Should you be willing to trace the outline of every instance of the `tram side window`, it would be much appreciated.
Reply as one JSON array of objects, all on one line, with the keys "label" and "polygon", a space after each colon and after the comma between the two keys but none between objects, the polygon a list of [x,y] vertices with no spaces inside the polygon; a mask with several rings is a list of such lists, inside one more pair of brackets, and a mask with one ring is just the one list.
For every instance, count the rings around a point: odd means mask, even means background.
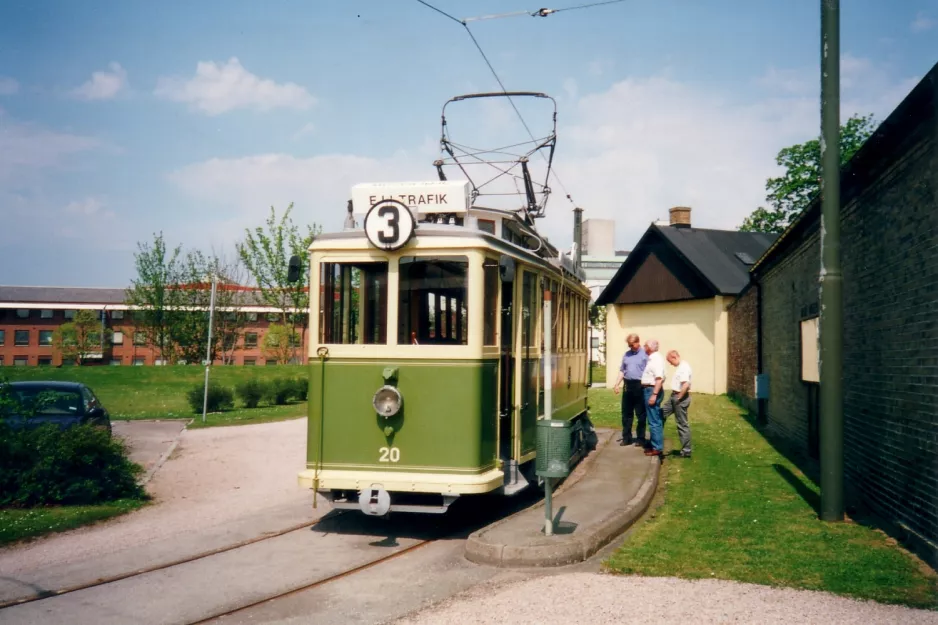
[{"label": "tram side window", "polygon": [[484,330],[483,334],[485,346],[492,346],[497,345],[496,340],[496,331],[498,315],[498,300],[499,270],[497,260],[486,259],[483,264],[484,286]]},{"label": "tram side window", "polygon": [[447,256],[430,258],[401,258],[399,273],[400,286],[399,301],[399,328],[398,341],[401,345],[416,344],[468,345],[468,282],[469,262],[466,256]]},{"label": "tram side window", "polygon": [[364,262],[360,263],[321,263],[320,344],[386,344],[387,309],[388,301],[388,262]]}]

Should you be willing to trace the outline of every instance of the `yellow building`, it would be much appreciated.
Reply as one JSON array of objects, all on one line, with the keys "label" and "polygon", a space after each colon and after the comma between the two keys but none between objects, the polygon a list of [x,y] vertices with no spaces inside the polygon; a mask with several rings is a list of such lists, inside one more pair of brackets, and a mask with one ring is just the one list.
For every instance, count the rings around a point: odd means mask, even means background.
[{"label": "yellow building", "polygon": [[[643,341],[657,338],[662,355],[675,348],[693,369],[693,390],[700,393],[723,394],[727,390],[728,324],[727,308],[749,282],[749,265],[761,256],[778,235],[771,234],[691,228],[689,207],[671,208],[669,225],[652,224],[595,302],[607,308],[606,322],[607,386],[614,384],[618,373],[618,366],[627,347],[624,339],[631,333],[637,333]],[[668,376],[674,369],[668,366]]]}]

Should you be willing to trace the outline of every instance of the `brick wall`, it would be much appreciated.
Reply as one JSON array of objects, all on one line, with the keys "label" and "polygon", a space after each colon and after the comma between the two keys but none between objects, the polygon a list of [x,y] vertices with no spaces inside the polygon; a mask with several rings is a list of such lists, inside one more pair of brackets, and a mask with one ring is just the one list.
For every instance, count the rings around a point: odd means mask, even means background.
[{"label": "brick wall", "polygon": [[845,470],[858,497],[868,502],[875,511],[907,527],[913,538],[931,540],[931,563],[938,564],[938,174],[938,128],[933,122],[915,145],[846,209],[842,229],[845,320],[844,332],[845,414]]},{"label": "brick wall", "polygon": [[728,394],[742,403],[750,412],[757,411],[757,403],[755,399],[754,378],[758,371],[758,338],[757,333],[758,289],[749,287],[728,309],[728,356],[727,371],[728,381],[727,388]]},{"label": "brick wall", "polygon": [[819,237],[815,223],[805,239],[761,279],[762,294],[763,372],[769,375],[769,395],[766,405],[767,426],[771,433],[793,442],[808,456],[809,425],[808,420],[809,386],[801,380],[801,336],[800,324],[803,318],[812,316],[818,301],[818,277],[820,266]]},{"label": "brick wall", "polygon": [[[935,567],[938,563],[938,175],[938,129],[933,118],[911,133],[898,157],[888,159],[889,167],[863,183],[842,211],[842,254],[844,285],[844,357],[845,483],[849,503],[860,503],[886,521],[886,525]],[[809,385],[800,381],[800,321],[816,303],[820,248],[816,216],[796,247],[787,251],[761,278],[763,293],[763,365],[771,380],[767,410],[769,431],[807,452]]]}]

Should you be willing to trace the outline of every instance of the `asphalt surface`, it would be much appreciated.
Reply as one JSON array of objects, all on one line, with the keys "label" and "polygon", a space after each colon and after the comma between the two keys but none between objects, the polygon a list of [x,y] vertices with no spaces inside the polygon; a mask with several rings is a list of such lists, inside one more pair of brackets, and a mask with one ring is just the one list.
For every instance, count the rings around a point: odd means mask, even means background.
[{"label": "asphalt surface", "polygon": [[186,420],[134,420],[130,421],[112,421],[112,434],[127,443],[130,459],[144,468],[147,480],[150,479],[161,463],[165,461],[174,448],[186,426]]}]

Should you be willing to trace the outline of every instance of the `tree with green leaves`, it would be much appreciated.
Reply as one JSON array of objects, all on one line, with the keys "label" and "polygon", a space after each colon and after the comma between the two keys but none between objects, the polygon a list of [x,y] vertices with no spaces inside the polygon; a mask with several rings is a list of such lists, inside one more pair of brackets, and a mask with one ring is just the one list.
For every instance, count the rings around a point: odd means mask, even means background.
[{"label": "tree with green leaves", "polygon": [[185,266],[180,258],[181,246],[168,251],[162,232],[154,235],[154,244],[138,243],[139,252],[134,254],[137,276],[132,282],[132,287],[126,290],[126,303],[134,307],[133,316],[135,325],[144,335],[148,344],[155,348],[163,362],[176,363],[177,351],[174,336],[179,320],[181,297],[178,285]]},{"label": "tree with green leaves", "polygon": [[223,257],[213,256],[213,261],[217,264],[220,278],[216,292],[216,314],[213,324],[213,335],[216,341],[217,357],[225,364],[233,364],[235,352],[247,326],[247,316],[242,310],[245,303],[245,293],[243,285],[246,279],[244,267],[239,258],[230,263]]},{"label": "tree with green leaves", "polygon": [[72,361],[81,366],[92,353],[103,352],[104,344],[110,344],[114,332],[105,328],[102,343],[101,323],[93,310],[77,310],[73,321],[61,325],[53,332],[52,341],[53,349],[60,354],[63,362]]},{"label": "tree with green leaves", "polygon": [[263,341],[263,345],[264,353],[266,358],[276,360],[278,364],[289,364],[293,358],[295,353],[295,349],[299,343],[300,337],[292,327],[274,323],[271,323],[265,335]]},{"label": "tree with green leaves", "polygon": [[213,278],[217,280],[212,327],[211,361],[221,358],[226,364],[231,362],[234,350],[246,324],[246,318],[241,314],[242,302],[238,280],[244,275],[237,263],[229,263],[215,254],[208,256],[197,250],[187,252],[180,288],[180,298],[187,313],[175,327],[174,337],[181,355],[188,363],[199,363],[205,356],[211,305],[211,286]]},{"label": "tree with green leaves", "polygon": [[290,216],[294,203],[290,203],[278,222],[273,205],[266,223],[268,230],[258,227],[252,232],[246,228],[246,239],[236,245],[239,256],[258,287],[257,300],[259,304],[277,308],[283,326],[289,326],[295,332],[299,321],[304,344],[308,318],[309,295],[308,290],[308,271],[302,271],[299,280],[294,283],[288,281],[289,258],[294,255],[300,256],[302,267],[308,267],[309,261],[308,249],[314,237],[322,231],[316,224],[308,226],[304,234],[293,222]]},{"label": "tree with green leaves", "polygon": [[[769,208],[759,207],[743,221],[740,231],[780,233],[805,209],[820,190],[820,138],[781,149],[776,158],[776,163],[785,169],[783,176],[768,179],[766,183],[766,198]],[[863,116],[853,115],[841,126],[840,139],[840,154],[841,166],[847,163],[874,132],[876,126],[872,115]]]}]

